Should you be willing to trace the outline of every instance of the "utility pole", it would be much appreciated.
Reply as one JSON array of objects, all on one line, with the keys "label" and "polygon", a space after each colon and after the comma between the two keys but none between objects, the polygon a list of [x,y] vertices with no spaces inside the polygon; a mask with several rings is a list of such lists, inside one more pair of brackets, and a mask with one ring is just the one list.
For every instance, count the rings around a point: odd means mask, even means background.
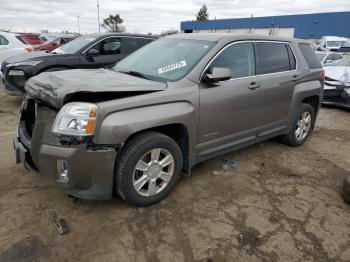
[{"label": "utility pole", "polygon": [[98,30],[100,34],[100,17],[99,4],[99,0],[97,0],[97,4],[98,18]]},{"label": "utility pole", "polygon": [[77,16],[78,22],[78,27],[79,37],[80,35],[80,18],[81,17]]}]

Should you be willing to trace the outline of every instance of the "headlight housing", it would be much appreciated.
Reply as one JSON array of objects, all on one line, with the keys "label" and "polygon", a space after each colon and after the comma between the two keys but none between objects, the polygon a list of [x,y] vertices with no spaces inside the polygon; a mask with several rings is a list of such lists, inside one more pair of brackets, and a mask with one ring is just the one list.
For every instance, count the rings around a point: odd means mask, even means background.
[{"label": "headlight housing", "polygon": [[43,62],[43,60],[38,60],[36,61],[26,61],[10,64],[7,65],[7,67],[25,66],[35,66]]},{"label": "headlight housing", "polygon": [[82,136],[89,136],[93,135],[95,127],[95,123],[97,114],[98,107],[94,104],[90,103],[78,102],[72,102],[63,106],[56,117],[52,129],[53,134],[59,135]]}]

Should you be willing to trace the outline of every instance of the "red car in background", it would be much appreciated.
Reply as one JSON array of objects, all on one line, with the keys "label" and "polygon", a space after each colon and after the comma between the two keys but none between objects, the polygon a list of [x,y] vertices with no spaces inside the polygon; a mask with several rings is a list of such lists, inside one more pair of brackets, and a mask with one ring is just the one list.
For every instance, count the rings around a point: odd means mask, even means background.
[{"label": "red car in background", "polygon": [[39,34],[29,33],[20,33],[20,38],[25,42],[30,45],[39,45],[43,43],[43,40],[41,39]]},{"label": "red car in background", "polygon": [[65,44],[76,38],[77,37],[71,36],[61,36],[52,40],[45,42],[40,45],[34,47],[34,50],[37,51],[51,51],[59,47],[60,46]]}]

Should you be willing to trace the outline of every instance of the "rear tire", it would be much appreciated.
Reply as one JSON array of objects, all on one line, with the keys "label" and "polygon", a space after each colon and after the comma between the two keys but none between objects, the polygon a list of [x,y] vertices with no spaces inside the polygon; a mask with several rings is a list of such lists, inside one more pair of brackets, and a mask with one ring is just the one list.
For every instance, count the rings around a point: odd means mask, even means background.
[{"label": "rear tire", "polygon": [[137,206],[147,206],[158,202],[166,197],[180,179],[183,165],[183,159],[182,152],[178,144],[171,138],[163,134],[156,132],[145,132],[135,137],[128,143],[123,151],[119,162],[116,169],[116,190],[122,199],[128,203]]},{"label": "rear tire", "polygon": [[287,144],[291,146],[299,146],[303,144],[305,142],[312,132],[314,127],[315,121],[315,114],[314,110],[312,106],[308,104],[302,103],[294,119],[290,132],[282,137],[282,141]]},{"label": "rear tire", "polygon": [[344,201],[345,202],[350,205],[350,176],[349,176],[345,179],[344,179],[341,189],[341,194]]}]

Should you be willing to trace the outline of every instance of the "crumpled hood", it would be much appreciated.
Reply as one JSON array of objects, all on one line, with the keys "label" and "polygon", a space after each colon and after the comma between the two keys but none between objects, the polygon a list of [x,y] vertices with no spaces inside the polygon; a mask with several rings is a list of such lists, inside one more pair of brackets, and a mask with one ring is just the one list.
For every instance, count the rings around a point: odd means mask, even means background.
[{"label": "crumpled hood", "polygon": [[32,97],[48,103],[57,108],[61,108],[64,103],[67,96],[77,93],[104,93],[139,92],[152,92],[165,90],[167,86],[166,83],[153,81],[121,73],[107,69],[77,69],[75,70],[70,70],[51,72],[45,72],[29,79],[25,86],[26,94]]},{"label": "crumpled hood", "polygon": [[327,82],[332,82],[332,84],[336,84],[336,82],[344,86],[350,86],[350,67],[342,66],[329,66],[325,68],[326,83]]}]

